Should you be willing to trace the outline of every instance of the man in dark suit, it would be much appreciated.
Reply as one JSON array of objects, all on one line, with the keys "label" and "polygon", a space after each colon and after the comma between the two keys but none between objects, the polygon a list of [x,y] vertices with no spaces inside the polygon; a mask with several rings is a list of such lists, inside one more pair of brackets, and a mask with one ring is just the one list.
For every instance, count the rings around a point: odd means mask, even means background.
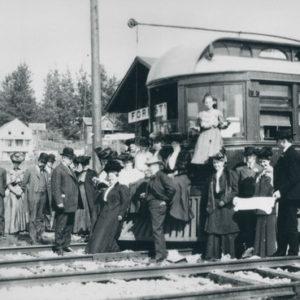
[{"label": "man in dark suit", "polygon": [[277,241],[278,246],[274,256],[285,256],[287,251],[287,246],[289,246],[288,255],[298,255],[299,246],[297,225],[298,226],[297,212],[300,202],[300,156],[292,145],[293,135],[290,131],[282,131],[277,133],[277,141],[278,145],[283,151],[274,168],[274,192],[273,196],[277,198],[279,202],[278,218],[277,223],[277,228],[278,232]]},{"label": "man in dark suit", "polygon": [[6,171],[4,168],[0,168],[0,236],[3,236],[5,231],[5,218],[4,201],[6,185],[6,181],[7,177]]},{"label": "man in dark suit", "polygon": [[70,246],[71,240],[71,234],[73,229],[75,212],[78,206],[78,197],[79,193],[77,177],[70,167],[73,164],[74,152],[73,148],[65,147],[61,155],[63,157],[61,162],[53,171],[51,182],[52,197],[54,208],[56,211],[55,242],[55,247],[53,250],[59,254],[57,255],[63,255],[63,251],[67,252],[71,252]]},{"label": "man in dark suit", "polygon": [[48,155],[45,153],[41,153],[38,159],[37,165],[34,166],[27,169],[25,172],[23,180],[21,184],[22,189],[24,190],[26,194],[29,211],[29,234],[32,244],[36,244],[37,242],[41,242],[41,236],[44,230],[43,210],[46,202],[47,196],[47,185],[45,167],[47,161]]},{"label": "man in dark suit", "polygon": [[151,176],[148,183],[145,196],[148,208],[150,212],[155,250],[156,253],[155,258],[157,262],[163,261],[167,257],[166,244],[164,236],[164,223],[167,211],[167,206],[171,201],[176,191],[171,179],[161,170],[163,163],[159,158],[153,156],[152,158],[148,159],[147,164],[151,172]]},{"label": "man in dark suit", "polygon": [[[235,168],[237,174],[238,182],[238,196],[242,198],[249,198],[254,196],[255,188],[255,184],[256,176],[262,171],[262,167],[256,163],[257,157],[257,149],[251,147],[245,147],[244,152],[244,163],[240,165]],[[254,245],[255,232],[256,224],[256,215],[254,211],[241,211],[235,214],[236,221],[237,221],[239,226],[240,232],[236,240],[236,255],[239,259],[242,255],[248,256],[248,252],[252,252]],[[249,250],[246,253],[245,250]]]}]

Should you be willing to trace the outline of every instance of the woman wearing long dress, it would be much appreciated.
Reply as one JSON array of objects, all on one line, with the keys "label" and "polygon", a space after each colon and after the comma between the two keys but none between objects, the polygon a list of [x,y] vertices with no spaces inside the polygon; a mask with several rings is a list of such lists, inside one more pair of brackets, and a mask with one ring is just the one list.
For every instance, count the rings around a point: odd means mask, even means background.
[{"label": "woman wearing long dress", "polygon": [[[276,211],[274,206],[272,213],[268,215],[260,210],[257,211],[256,230],[254,246],[254,254],[263,257],[270,256],[275,253],[276,249]],[[264,147],[258,152],[259,164],[263,167],[263,171],[259,174],[256,180],[255,196],[261,196],[272,197],[273,193],[273,167],[269,164],[273,153],[270,147]]]},{"label": "woman wearing long dress", "polygon": [[13,169],[8,172],[7,185],[7,195],[5,199],[5,232],[9,234],[17,234],[22,231],[25,231],[29,218],[28,212],[28,208],[26,204],[26,200],[24,194],[20,185],[23,180],[24,175],[24,171],[20,169],[20,164],[24,161],[25,157],[23,153],[15,153],[10,156],[13,165]]},{"label": "woman wearing long dress", "polygon": [[191,182],[188,176],[191,159],[189,151],[185,150],[181,145],[184,140],[182,136],[178,135],[170,135],[170,139],[172,148],[172,153],[168,157],[166,161],[166,170],[165,170],[168,174],[168,176],[172,178],[176,192],[172,199],[170,210],[170,215],[174,218],[181,221],[186,222],[190,221],[194,216],[189,201],[190,196]]},{"label": "woman wearing long dress", "polygon": [[86,248],[86,253],[92,253],[115,252],[119,251],[119,247],[117,243],[122,227],[122,221],[126,213],[130,198],[129,190],[126,186],[119,183],[118,180],[118,175],[122,168],[119,162],[114,160],[106,163],[105,170],[108,175],[108,180],[109,186],[102,195],[101,200],[101,209],[92,234]]},{"label": "woman wearing long dress", "polygon": [[[92,225],[92,218],[91,211],[94,209],[90,210],[90,206],[94,204],[95,200],[95,193],[91,195],[90,190],[87,190],[87,184],[93,188],[92,178],[97,175],[96,172],[92,171],[92,176],[88,176],[90,157],[88,156],[79,156],[74,159],[75,168],[75,172],[77,176],[79,184],[79,192],[83,207],[76,210],[74,224],[73,233],[82,234],[87,234],[91,231]],[[94,199],[89,199],[91,197]]]},{"label": "woman wearing long dress", "polygon": [[237,180],[235,172],[226,168],[225,165],[226,158],[224,154],[219,153],[213,157],[213,166],[216,172],[209,178],[207,189],[207,212],[208,214],[205,226],[205,231],[207,232],[208,236],[206,251],[206,259],[218,259],[223,255],[229,254],[233,259],[235,256],[235,240],[239,231],[238,225],[234,219],[234,213],[232,201],[237,194],[238,190]]},{"label": "woman wearing long dress", "polygon": [[221,136],[220,129],[224,129],[228,126],[228,122],[224,120],[222,112],[218,110],[213,107],[214,101],[212,95],[206,94],[204,97],[203,102],[206,110],[199,113],[200,130],[200,134],[197,141],[195,148],[194,154],[192,160],[192,164],[203,164],[207,163],[208,159],[217,154],[221,150],[223,145],[223,141]]}]

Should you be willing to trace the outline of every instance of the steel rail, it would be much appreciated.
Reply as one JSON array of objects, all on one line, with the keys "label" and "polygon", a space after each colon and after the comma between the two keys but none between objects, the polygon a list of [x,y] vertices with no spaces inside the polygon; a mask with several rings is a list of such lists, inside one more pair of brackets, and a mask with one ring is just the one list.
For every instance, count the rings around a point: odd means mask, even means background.
[{"label": "steel rail", "polygon": [[[58,264],[75,262],[80,261],[102,261],[100,262],[115,261],[129,259],[138,258],[149,257],[149,251],[138,251],[132,252],[124,251],[122,252],[104,253],[90,254],[74,255],[51,257],[38,257],[14,260],[8,260],[0,261],[0,272],[2,268],[17,267],[27,267],[37,265],[47,265],[52,264],[50,265]],[[183,257],[192,253],[192,249],[179,249],[178,251]]]},{"label": "steel rail", "polygon": [[297,257],[281,257],[265,259],[248,259],[236,261],[222,262],[215,262],[196,264],[175,264],[164,266],[155,266],[109,269],[100,269],[96,271],[61,273],[56,273],[15,277],[0,278],[0,286],[8,286],[23,285],[27,286],[56,283],[80,282],[97,281],[109,281],[113,278],[126,280],[148,278],[160,278],[169,274],[187,275],[191,275],[209,273],[215,270],[231,271],[246,270],[262,267],[274,267],[291,265],[300,262],[300,257],[296,256]]},{"label": "steel rail", "polygon": [[[51,244],[47,244],[48,245],[23,246],[7,247],[1,247],[0,250],[0,255],[19,253],[24,254],[30,254],[38,252],[47,251],[52,251],[52,248],[55,246]],[[84,249],[86,245],[86,243],[74,243],[70,245],[71,248],[75,250],[80,249]]]},{"label": "steel rail", "polygon": [[[146,300],[167,299],[165,300],[176,299],[180,300],[195,299],[205,300],[209,299],[212,300],[216,299],[229,300],[233,299],[246,300],[257,298],[267,299],[264,297],[292,297],[296,296],[297,292],[295,291],[300,287],[300,282],[293,283],[277,284],[270,285],[264,284],[258,285],[242,286],[229,288],[209,290],[204,291],[192,292],[173,294],[168,294],[149,296],[126,298],[122,298],[122,300],[136,300],[141,299]],[[116,298],[111,300],[117,300]]]}]

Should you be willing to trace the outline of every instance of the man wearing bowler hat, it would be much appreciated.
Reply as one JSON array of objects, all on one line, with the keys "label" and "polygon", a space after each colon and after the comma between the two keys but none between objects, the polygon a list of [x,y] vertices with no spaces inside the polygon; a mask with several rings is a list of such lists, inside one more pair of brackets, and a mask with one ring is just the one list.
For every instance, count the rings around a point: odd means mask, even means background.
[{"label": "man wearing bowler hat", "polygon": [[273,196],[277,198],[279,203],[277,226],[278,233],[277,234],[277,249],[273,256],[285,256],[289,245],[288,255],[298,255],[299,246],[297,225],[298,226],[297,212],[300,202],[300,157],[293,146],[292,143],[294,135],[291,130],[286,131],[279,131],[277,134],[277,141],[278,145],[282,150],[282,154],[278,160],[274,168],[274,192]]},{"label": "man wearing bowler hat", "polygon": [[46,153],[40,153],[38,160],[36,165],[27,169],[25,172],[23,180],[21,184],[22,189],[24,190],[29,210],[29,234],[32,244],[37,244],[35,243],[41,242],[41,237],[44,230],[44,223],[43,212],[47,199],[47,181],[45,169],[45,166],[47,162],[48,156]]},{"label": "man wearing bowler hat", "polygon": [[147,185],[145,198],[150,212],[155,250],[156,254],[155,258],[157,262],[163,261],[167,256],[166,245],[164,236],[164,232],[163,228],[167,210],[167,206],[171,201],[176,191],[171,179],[161,170],[163,166],[163,163],[158,157],[154,156],[148,159],[147,164],[151,172],[151,176]]},{"label": "man wearing bowler hat", "polygon": [[62,158],[61,162],[53,171],[51,182],[51,187],[53,204],[56,211],[55,241],[55,246],[53,250],[59,255],[63,255],[63,252],[71,252],[70,246],[71,240],[71,234],[73,229],[75,212],[78,206],[78,197],[79,191],[77,178],[70,166],[72,165],[74,157],[75,157],[73,148],[65,147],[61,154]]}]

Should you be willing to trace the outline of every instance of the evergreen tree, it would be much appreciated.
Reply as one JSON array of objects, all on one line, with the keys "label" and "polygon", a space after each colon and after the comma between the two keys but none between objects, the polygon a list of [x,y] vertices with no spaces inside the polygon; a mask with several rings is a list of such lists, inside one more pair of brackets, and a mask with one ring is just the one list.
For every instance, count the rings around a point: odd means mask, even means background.
[{"label": "evergreen tree", "polygon": [[33,90],[31,86],[31,72],[26,64],[20,64],[15,71],[5,77],[5,78],[1,85],[0,96],[0,107],[1,111],[0,116],[0,125],[1,125],[12,119],[17,118],[26,123],[35,121],[37,110],[37,105]]}]

